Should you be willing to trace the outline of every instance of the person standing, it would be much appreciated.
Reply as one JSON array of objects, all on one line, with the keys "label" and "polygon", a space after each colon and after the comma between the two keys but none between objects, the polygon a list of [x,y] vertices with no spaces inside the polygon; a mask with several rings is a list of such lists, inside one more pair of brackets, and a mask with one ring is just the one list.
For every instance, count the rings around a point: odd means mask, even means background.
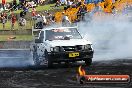
[{"label": "person standing", "polygon": [[14,14],[13,14],[11,18],[11,24],[12,22],[11,27],[11,29],[14,30],[14,25],[16,21],[16,18]]},{"label": "person standing", "polygon": [[12,5],[13,3],[13,9],[16,10],[17,8],[17,1],[15,0],[13,0]]},{"label": "person standing", "polygon": [[34,6],[32,9],[31,15],[32,13],[32,18],[34,19],[36,15],[36,8]]},{"label": "person standing", "polygon": [[2,4],[4,11],[5,9],[6,0],[2,0]]},{"label": "person standing", "polygon": [[21,16],[18,20],[19,26],[20,28],[18,29],[23,29],[24,26],[26,26],[26,19],[25,19],[22,17]]},{"label": "person standing", "polygon": [[4,15],[2,18],[3,30],[5,30],[5,27],[6,19]]},{"label": "person standing", "polygon": [[63,26],[67,27],[71,25],[71,21],[69,20],[68,16],[64,14],[64,12],[61,14],[63,15],[62,18],[62,26]]},{"label": "person standing", "polygon": [[3,30],[5,30],[5,24],[7,20],[6,15],[7,14],[3,13],[1,15],[1,19],[3,26]]}]

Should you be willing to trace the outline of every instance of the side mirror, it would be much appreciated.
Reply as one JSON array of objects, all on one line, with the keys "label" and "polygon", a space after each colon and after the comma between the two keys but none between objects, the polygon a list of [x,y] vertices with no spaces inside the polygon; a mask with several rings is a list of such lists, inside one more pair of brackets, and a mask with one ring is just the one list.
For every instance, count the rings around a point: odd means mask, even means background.
[{"label": "side mirror", "polygon": [[41,43],[43,42],[39,39],[35,39],[35,43]]}]

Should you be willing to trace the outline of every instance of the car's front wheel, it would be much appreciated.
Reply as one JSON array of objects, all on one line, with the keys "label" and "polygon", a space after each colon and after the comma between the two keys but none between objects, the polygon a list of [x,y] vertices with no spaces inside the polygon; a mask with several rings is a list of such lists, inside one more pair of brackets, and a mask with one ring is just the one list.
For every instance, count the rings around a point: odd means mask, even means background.
[{"label": "car's front wheel", "polygon": [[38,57],[37,52],[33,51],[33,60],[35,65],[38,66],[40,65],[40,62]]},{"label": "car's front wheel", "polygon": [[53,66],[52,58],[49,56],[47,51],[45,49],[44,59],[45,57],[46,66],[49,67],[49,68]]}]

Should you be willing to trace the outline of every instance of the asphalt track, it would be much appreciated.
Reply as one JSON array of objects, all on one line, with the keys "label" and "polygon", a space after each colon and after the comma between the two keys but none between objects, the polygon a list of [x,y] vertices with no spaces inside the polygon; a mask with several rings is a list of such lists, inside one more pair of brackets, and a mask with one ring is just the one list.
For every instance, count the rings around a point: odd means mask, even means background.
[{"label": "asphalt track", "polygon": [[[50,68],[37,67],[33,66],[32,61],[29,57],[30,57],[29,51],[21,50],[0,50],[0,88],[132,88],[132,83],[120,84],[122,83],[114,84],[107,84],[103,83],[97,84],[80,84],[77,82],[76,75],[78,72],[78,67],[80,66],[79,62],[78,64],[69,64],[68,66],[64,64],[58,65],[54,65],[54,68]],[[122,59],[118,59],[106,61],[94,61],[92,65],[89,67],[84,67],[84,70],[85,68],[87,74],[125,74],[130,75],[131,78],[132,76],[132,59],[129,59],[126,58]]]}]

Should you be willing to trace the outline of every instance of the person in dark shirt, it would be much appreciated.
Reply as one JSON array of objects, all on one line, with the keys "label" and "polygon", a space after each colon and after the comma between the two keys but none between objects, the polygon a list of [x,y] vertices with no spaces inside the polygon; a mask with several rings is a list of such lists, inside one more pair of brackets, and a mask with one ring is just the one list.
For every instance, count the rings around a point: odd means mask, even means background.
[{"label": "person in dark shirt", "polygon": [[25,11],[21,11],[20,13],[20,17],[23,17],[27,14],[26,13]]},{"label": "person in dark shirt", "polygon": [[87,14],[87,9],[85,5],[84,5],[80,6],[80,7],[77,13],[77,19],[84,20],[82,21],[86,20],[84,19],[86,12]]},{"label": "person in dark shirt", "polygon": [[13,3],[13,9],[16,10],[17,8],[17,2],[18,1],[14,0],[13,1],[12,5]]}]

